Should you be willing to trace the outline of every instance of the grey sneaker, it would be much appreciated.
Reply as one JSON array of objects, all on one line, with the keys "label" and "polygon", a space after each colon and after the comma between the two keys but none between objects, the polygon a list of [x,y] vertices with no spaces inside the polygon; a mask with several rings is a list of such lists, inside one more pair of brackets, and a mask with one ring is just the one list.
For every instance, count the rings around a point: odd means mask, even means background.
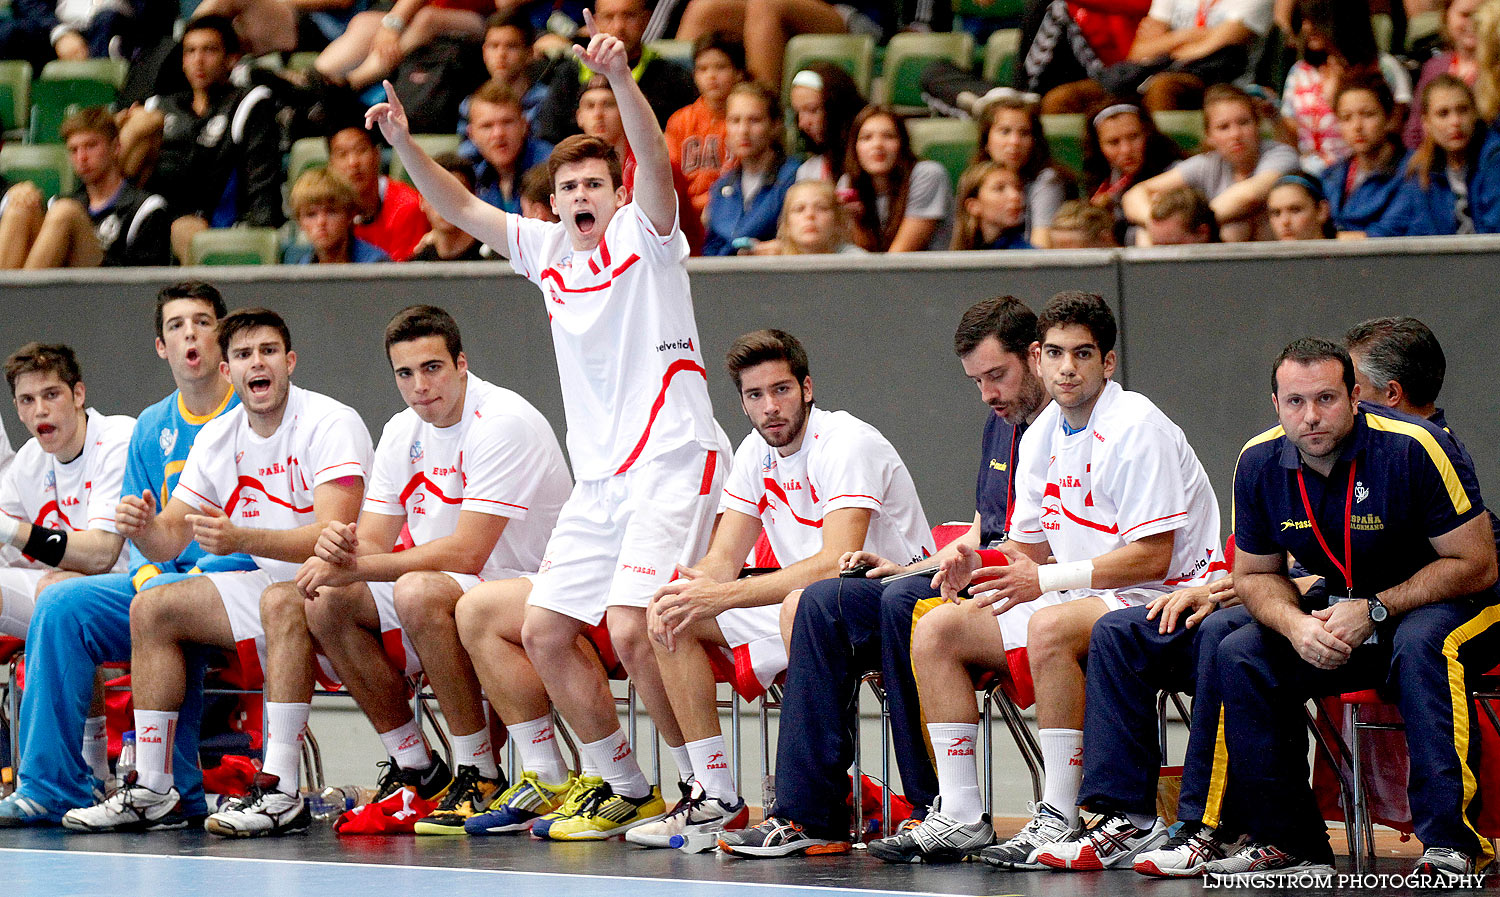
[{"label": "grey sneaker", "polygon": [[990,817],[983,814],[978,822],[962,823],[941,812],[940,804],[941,798],[937,798],[924,819],[917,825],[890,837],[871,841],[868,846],[869,854],[889,863],[943,863],[960,861],[995,843],[996,837]]},{"label": "grey sneaker", "polygon": [[1164,843],[1168,838],[1165,823],[1157,816],[1150,828],[1138,828],[1125,815],[1117,813],[1102,817],[1076,839],[1043,846],[1037,852],[1035,858],[1038,863],[1055,870],[1099,870],[1130,867],[1138,854]]},{"label": "grey sneaker", "polygon": [[1046,802],[1027,805],[1033,817],[1019,832],[1008,840],[981,850],[978,857],[987,864],[1001,869],[1024,870],[1034,870],[1047,868],[1035,860],[1037,850],[1045,845],[1074,840],[1083,832],[1082,824],[1070,825],[1060,812]]},{"label": "grey sneaker", "polygon": [[277,777],[261,772],[256,775],[248,795],[234,801],[205,820],[204,828],[210,833],[226,837],[257,837],[306,832],[310,825],[310,812],[300,796],[286,794],[276,789],[279,782]]},{"label": "grey sneaker", "polygon": [[691,840],[699,841],[705,849],[717,845],[717,836],[725,831],[743,828],[748,822],[748,807],[741,797],[732,805],[727,805],[717,799],[708,797],[699,782],[679,783],[683,797],[666,816],[654,822],[631,829],[624,835],[627,842],[649,848],[667,848],[686,843]]},{"label": "grey sneaker", "polygon": [[1224,858],[1207,863],[1203,869],[1203,875],[1230,877],[1230,883],[1237,886],[1274,886],[1282,876],[1305,874],[1332,874],[1336,871],[1331,865],[1319,863],[1290,854],[1272,845],[1248,840],[1239,850]]},{"label": "grey sneaker", "polygon": [[182,811],[179,795],[175,787],[170,787],[166,793],[158,793],[137,784],[133,773],[125,785],[108,798],[90,807],[69,810],[61,819],[63,827],[71,831],[89,833],[183,829],[188,827],[189,821]]},{"label": "grey sneaker", "polygon": [[815,838],[807,834],[800,825],[788,819],[772,816],[752,828],[734,831],[726,831],[719,835],[717,845],[720,850],[731,855],[754,858],[772,858],[793,855],[816,855],[848,853],[852,847],[849,841]]},{"label": "grey sneaker", "polygon": [[1209,829],[1200,822],[1188,822],[1183,825],[1175,836],[1159,847],[1142,852],[1136,857],[1133,867],[1136,872],[1147,876],[1169,878],[1202,876],[1204,868],[1208,863],[1222,859],[1242,848],[1247,840],[1244,836],[1231,840],[1227,834],[1217,829]]},{"label": "grey sneaker", "polygon": [[1435,882],[1447,885],[1459,876],[1473,875],[1475,868],[1475,859],[1456,849],[1440,847],[1427,847],[1413,870],[1413,875],[1431,877]]}]

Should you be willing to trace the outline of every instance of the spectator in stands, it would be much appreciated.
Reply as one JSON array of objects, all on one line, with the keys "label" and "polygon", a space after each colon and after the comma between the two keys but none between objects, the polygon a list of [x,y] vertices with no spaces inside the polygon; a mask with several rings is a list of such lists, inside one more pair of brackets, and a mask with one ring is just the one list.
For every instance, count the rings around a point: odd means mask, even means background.
[{"label": "spectator in stands", "polygon": [[1022,22],[1022,41],[1016,58],[1014,88],[1042,95],[1056,87],[1076,81],[1100,77],[1104,69],[1127,58],[1140,22],[1152,7],[1150,0],[1029,0]]},{"label": "spectator in stands", "polygon": [[1196,187],[1180,186],[1163,192],[1153,198],[1145,231],[1146,245],[1164,246],[1221,242],[1218,223],[1208,200]]},{"label": "spectator in stands", "polygon": [[1412,101],[1410,77],[1398,59],[1378,51],[1366,4],[1337,0],[1299,0],[1292,12],[1293,38],[1299,57],[1290,69],[1282,95],[1281,113],[1291,131],[1295,132],[1304,170],[1317,175],[1348,155],[1350,150],[1340,133],[1340,123],[1332,100],[1340,82],[1350,75],[1377,71],[1385,80],[1396,103],[1405,109]]},{"label": "spectator in stands", "polygon": [[1275,239],[1281,241],[1327,239],[1334,238],[1337,232],[1333,223],[1329,203],[1319,182],[1311,176],[1300,171],[1283,175],[1275,183],[1267,199],[1268,214]]},{"label": "spectator in stands", "polygon": [[664,131],[671,160],[687,180],[692,213],[701,216],[709,203],[711,187],[727,167],[731,157],[726,144],[726,114],[730,91],[745,78],[743,47],[716,32],[704,36],[695,43],[693,78],[700,97],[691,104],[672,114]]},{"label": "spectator in stands", "polygon": [[1500,2],[1488,0],[1475,15],[1476,46],[1475,57],[1477,73],[1473,87],[1480,119],[1493,127],[1500,118]]},{"label": "spectator in stands", "polygon": [[513,213],[520,213],[520,180],[525,171],[545,161],[551,150],[550,144],[531,136],[520,98],[504,82],[488,81],[469,98],[470,117],[468,135],[477,155],[475,169],[476,195],[486,203]]},{"label": "spectator in stands", "polygon": [[[495,257],[487,254],[481,242],[445,219],[425,198],[421,198],[420,205],[430,227],[406,261],[415,262],[456,261],[477,261]],[[433,159],[439,166],[453,175],[472,193],[474,189],[473,169],[468,162],[455,154],[442,154]],[[534,170],[545,171],[545,165]]]},{"label": "spectator in stands", "polygon": [[[520,98],[524,115],[534,130],[536,116],[542,100],[547,96],[547,89],[541,80],[549,64],[549,60],[532,58],[536,36],[535,31],[528,18],[517,13],[495,12],[486,22],[481,52],[483,62],[490,79],[505,84]],[[477,154],[467,136],[470,100],[466,97],[460,104],[457,128],[462,139],[460,153],[464,158],[477,159]]]},{"label": "spectator in stands", "polygon": [[794,182],[801,159],[787,156],[781,144],[782,120],[780,104],[775,94],[757,82],[748,82],[735,86],[727,99],[726,132],[733,165],[713,184],[705,214],[706,236],[703,255],[722,256],[752,250],[756,243],[773,239],[786,193]]},{"label": "spectator in stands", "polygon": [[1368,232],[1371,236],[1444,235],[1500,232],[1500,134],[1479,124],[1473,94],[1461,78],[1444,72],[1431,79],[1423,90],[1420,103],[1425,121],[1422,141],[1407,159],[1399,191],[1390,213]]},{"label": "spectator in stands", "polygon": [[1032,249],[1025,232],[1026,195],[1020,176],[1014,170],[994,162],[979,162],[966,170],[959,179],[956,200],[956,217],[951,248],[955,250],[1010,249]]},{"label": "spectator in stands", "polygon": [[834,186],[830,181],[814,180],[796,183],[788,190],[784,201],[776,239],[756,247],[756,254],[773,255],[818,254],[866,254],[865,250],[850,241],[852,226],[846,209],[838,199]]},{"label": "spectator in stands", "polygon": [[253,56],[279,52],[292,52],[299,48],[305,30],[301,27],[304,21],[312,25],[325,44],[343,33],[355,15],[370,5],[368,0],[319,0],[315,4],[294,0],[201,0],[193,11],[193,18],[209,16],[230,18],[233,22],[246,52]]},{"label": "spectator in stands", "polygon": [[71,166],[82,186],[72,197],[58,197],[44,212],[44,194],[31,182],[20,183],[7,192],[0,217],[0,269],[156,265],[170,265],[170,217],[164,200],[137,187],[125,180],[120,164],[118,131],[111,113],[103,106],[76,112],[63,121],[61,131]]},{"label": "spectator in stands", "polygon": [[1124,98],[1139,96],[1148,111],[1198,108],[1204,101],[1207,86],[1233,82],[1247,72],[1250,46],[1268,34],[1272,24],[1273,0],[1152,0],[1150,10],[1138,27],[1127,60],[1108,67],[1094,80],[1080,81],[1054,88],[1043,101],[1047,113],[1080,112],[1113,96]]},{"label": "spectator in stands", "polygon": [[1115,248],[1121,245],[1115,235],[1115,219],[1110,213],[1084,200],[1068,200],[1059,207],[1050,232],[1051,249]]},{"label": "spectator in stands", "polygon": [[1441,74],[1454,75],[1472,88],[1479,72],[1476,60],[1477,40],[1475,14],[1484,0],[1443,0],[1441,38],[1445,48],[1433,56],[1422,66],[1415,90],[1418,101],[1409,114],[1403,137],[1407,149],[1415,150],[1421,143],[1425,117],[1420,99],[1427,84]]},{"label": "spectator in stands", "polygon": [[[597,0],[594,10],[594,23],[597,30],[617,37],[624,43],[632,73],[661,125],[665,126],[671,114],[693,102],[697,95],[691,72],[676,63],[663,58],[643,46],[642,40],[649,15],[645,0]],[[536,132],[541,139],[553,143],[578,132],[574,115],[582,89],[591,78],[587,71],[580,72],[576,59],[566,59],[550,71],[546,80],[548,95],[539,108],[536,119]]]},{"label": "spectator in stands", "polygon": [[[230,20],[206,15],[190,22],[182,38],[182,68],[190,89],[181,93],[155,96],[124,114],[121,125],[122,154],[129,158],[158,158],[146,189],[163,195],[175,219],[172,226],[172,249],[179,259],[187,259],[193,236],[205,229],[243,225],[272,228],[282,223],[282,160],[277,109],[268,87],[243,88],[230,84],[229,75],[240,56],[240,41]],[[154,168],[148,161],[141,171]]]},{"label": "spectator in stands", "polygon": [[420,206],[420,195],[410,185],[381,175],[381,156],[371,132],[356,124],[339,130],[329,137],[329,169],[354,188],[358,201],[355,236],[383,250],[395,261],[405,260],[428,229],[428,221]]},{"label": "spectator in stands", "polygon": [[1259,136],[1259,112],[1254,100],[1242,90],[1231,85],[1214,85],[1204,93],[1205,140],[1210,150],[1179,163],[1170,170],[1127,190],[1122,203],[1128,221],[1142,226],[1149,222],[1152,201],[1163,192],[1185,186],[1193,186],[1209,199],[1225,242],[1270,238],[1269,223],[1265,215],[1265,201],[1273,182],[1282,175],[1297,169],[1298,157],[1293,147]]},{"label": "spectator in stands", "polygon": [[904,252],[946,248],[952,240],[953,196],[947,172],[939,163],[915,158],[904,126],[889,108],[873,104],[860,111],[852,125],[853,136],[844,161],[844,172],[838,184],[853,221],[855,241],[866,250],[878,252]]},{"label": "spectator in stands", "polygon": [[109,3],[98,0],[13,0],[8,20],[0,22],[0,59],[28,59],[37,70],[52,57],[72,61],[107,57],[130,58],[145,41],[155,37],[149,34],[151,24],[160,17],[151,15],[147,0],[115,0]]},{"label": "spectator in stands", "polygon": [[1388,84],[1377,75],[1351,73],[1339,84],[1334,101],[1343,140],[1350,149],[1350,155],[1323,173],[1324,192],[1329,201],[1334,223],[1341,236],[1357,237],[1378,224],[1389,212],[1400,186],[1400,171],[1404,162],[1405,151],[1399,136],[1399,120]]},{"label": "spectator in stands", "polygon": [[[551,206],[551,198],[553,194],[553,183],[544,163],[529,169],[522,178],[522,217],[557,223],[560,219]],[[472,181],[472,170],[469,179]]]},{"label": "spectator in stands", "polygon": [[866,104],[853,79],[838,65],[821,61],[808,64],[793,77],[790,93],[790,100],[803,148],[810,154],[797,175],[799,181],[817,179],[833,182],[841,174],[855,116]]},{"label": "spectator in stands", "polygon": [[378,83],[391,74],[406,55],[440,36],[454,35],[481,39],[485,33],[485,17],[494,11],[494,0],[398,0],[389,12],[369,11],[359,13],[350,20],[346,29],[317,58],[315,69],[331,81],[344,84],[357,91]]},{"label": "spectator in stands", "polygon": [[310,246],[290,246],[283,257],[286,264],[366,263],[391,261],[389,255],[379,248],[354,236],[354,222],[358,207],[358,197],[353,187],[337,175],[325,168],[314,168],[301,175],[291,190],[289,204],[300,231],[307,237]]},{"label": "spectator in stands", "polygon": [[999,99],[987,106],[979,120],[980,141],[973,162],[992,161],[1016,171],[1026,187],[1026,238],[1034,246],[1042,249],[1050,245],[1047,233],[1057,209],[1074,191],[1075,183],[1072,174],[1052,162],[1049,145],[1043,135],[1039,107],[1021,97],[1012,96]]},{"label": "spectator in stands", "polygon": [[1162,173],[1182,159],[1182,152],[1177,143],[1158,129],[1153,118],[1136,105],[1129,103],[1112,103],[1092,110],[1086,115],[1083,143],[1083,171],[1082,194],[1093,205],[1108,212],[1116,222],[1115,240],[1126,245],[1133,243],[1134,238],[1121,206],[1121,199],[1129,188]]}]

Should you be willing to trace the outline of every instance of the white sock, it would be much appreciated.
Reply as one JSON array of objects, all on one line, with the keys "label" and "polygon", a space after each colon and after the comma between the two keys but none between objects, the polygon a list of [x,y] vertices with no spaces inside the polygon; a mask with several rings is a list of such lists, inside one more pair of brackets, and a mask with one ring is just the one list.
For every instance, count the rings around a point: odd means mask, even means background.
[{"label": "white sock", "polygon": [[581,752],[600,772],[601,777],[612,786],[614,793],[620,796],[635,799],[643,797],[650,793],[651,787],[636,761],[628,739],[620,728],[613,733],[598,741],[581,745]]},{"label": "white sock", "polygon": [[668,750],[678,770],[679,780],[683,782],[689,782],[694,776],[695,765],[691,758],[690,751],[686,745],[675,747],[668,745]]},{"label": "white sock", "polygon": [[691,759],[691,769],[708,796],[719,800],[726,805],[733,805],[738,802],[737,789],[728,767],[725,740],[722,734],[688,743],[684,746]]},{"label": "white sock", "polygon": [[157,793],[164,793],[173,786],[172,765],[172,747],[179,713],[172,711],[138,710],[134,711],[136,739],[136,768],[138,775],[137,784]]},{"label": "white sock", "polygon": [[108,751],[108,736],[105,716],[88,717],[84,723],[81,753],[85,761],[92,771],[94,776],[102,782],[107,782],[109,778]]},{"label": "white sock", "polygon": [[422,770],[430,768],[432,761],[427,744],[421,733],[418,722],[414,719],[400,727],[378,734],[386,751],[402,770]]},{"label": "white sock", "polygon": [[1043,756],[1045,777],[1043,801],[1059,812],[1072,826],[1079,822],[1077,800],[1083,774],[1083,731],[1075,729],[1047,728],[1039,730],[1039,742]]},{"label": "white sock", "polygon": [[451,739],[455,767],[463,765],[475,766],[482,777],[496,779],[499,773],[491,743],[488,725],[476,732],[468,735],[454,734]]},{"label": "white sock", "polygon": [[568,779],[568,771],[557,740],[552,717],[548,714],[533,720],[507,726],[511,741],[518,753],[522,769],[536,773],[543,781],[553,785],[560,785]]},{"label": "white sock", "polygon": [[978,724],[940,723],[927,726],[933,750],[939,782],[942,814],[965,824],[979,822],[983,814],[983,806],[979,790],[975,748],[978,730]]},{"label": "white sock", "polygon": [[297,794],[300,786],[300,762],[305,731],[310,713],[310,704],[305,702],[295,703],[269,702],[265,703],[266,711],[266,736],[262,772],[278,777],[277,791],[292,795]]}]

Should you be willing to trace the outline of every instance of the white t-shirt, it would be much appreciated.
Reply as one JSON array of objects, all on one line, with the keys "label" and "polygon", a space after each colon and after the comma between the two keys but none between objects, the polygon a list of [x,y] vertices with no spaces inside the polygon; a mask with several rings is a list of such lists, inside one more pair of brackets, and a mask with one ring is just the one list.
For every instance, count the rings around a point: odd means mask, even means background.
[{"label": "white t-shirt", "polygon": [[875,428],[844,411],[830,412],[814,407],[810,413],[800,450],[784,457],[753,430],[739,446],[721,497],[721,509],[760,518],[777,559],[784,567],[816,554],[822,547],[822,520],[827,513],[843,508],[866,508],[873,512],[863,548],[903,565],[933,553],[933,541],[912,478],[897,452]]},{"label": "white t-shirt", "polygon": [[15,451],[4,428],[4,420],[0,417],[0,480],[4,477],[15,456]]},{"label": "white t-shirt", "polygon": [[[121,496],[129,444],[135,420],[128,416],[105,416],[91,408],[86,411],[86,429],[83,451],[69,463],[61,463],[55,456],[44,451],[36,439],[30,439],[14,457],[0,482],[0,512],[33,525],[74,532],[92,529],[115,533],[115,508]],[[50,570],[46,565],[25,558],[19,551],[7,550],[2,557],[10,565]],[[126,552],[122,551],[110,571],[123,573],[129,567]]]},{"label": "white t-shirt", "polygon": [[[250,427],[243,404],[208,422],[197,435],[172,497],[201,508],[210,506],[223,510],[237,526],[270,530],[288,530],[315,523],[314,489],[321,484],[352,476],[369,481],[372,449],[369,433],[356,411],[329,397],[292,385],[280,427],[268,438],[259,437]],[[301,564],[252,555],[258,566],[278,581],[289,581]]]},{"label": "white t-shirt", "polygon": [[541,288],[550,321],[567,420],[567,447],[576,478],[582,481],[606,479],[624,472],[636,464],[693,442],[712,451],[717,445],[705,370],[684,261],[690,249],[679,228],[660,236],[634,201],[615,211],[597,248],[589,254],[575,253],[563,225],[507,215],[511,267]]},{"label": "white t-shirt", "polygon": [[1204,27],[1211,28],[1228,21],[1237,21],[1261,37],[1269,32],[1273,16],[1274,0],[1152,0],[1148,16],[1159,21],[1166,22],[1171,30],[1175,30],[1197,26],[1200,18],[1204,20]]},{"label": "white t-shirt", "polygon": [[404,518],[414,544],[424,544],[450,535],[456,530],[461,512],[468,511],[508,518],[505,529],[479,574],[487,582],[536,572],[560,509],[571,490],[571,481],[560,445],[544,416],[520,395],[468,373],[463,415],[458,424],[441,429],[425,422],[409,407],[390,418],[378,445],[363,508],[365,512]]},{"label": "white t-shirt", "polygon": [[[1022,543],[1046,543],[1059,563],[1093,559],[1154,533],[1175,532],[1171,564],[1165,579],[1109,591],[1130,603],[1144,603],[1165,592],[1219,578],[1221,571],[1209,572],[1210,565],[1221,562],[1218,505],[1209,479],[1182,431],[1147,398],[1108,381],[1084,430],[1071,436],[1063,431],[1060,406],[1051,402],[1024,435],[1020,446],[1010,538]],[[1077,594],[1098,594],[1105,589],[1076,590]]]}]

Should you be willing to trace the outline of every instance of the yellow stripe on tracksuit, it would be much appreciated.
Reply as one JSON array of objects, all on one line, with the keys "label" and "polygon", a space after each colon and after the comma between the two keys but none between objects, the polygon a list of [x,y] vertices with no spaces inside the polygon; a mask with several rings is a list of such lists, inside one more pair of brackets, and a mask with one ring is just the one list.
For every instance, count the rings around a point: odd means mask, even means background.
[{"label": "yellow stripe on tracksuit", "polygon": [[1422,446],[1437,470],[1456,513],[1465,514],[1473,507],[1457,472],[1447,454],[1428,430],[1418,424],[1365,413],[1367,424],[1372,430],[1401,434],[1413,438]]},{"label": "yellow stripe on tracksuit", "polygon": [[1476,871],[1483,871],[1494,859],[1494,853],[1489,839],[1478,833],[1468,811],[1478,789],[1477,776],[1469,761],[1469,747],[1471,735],[1470,709],[1471,703],[1463,667],[1458,656],[1461,649],[1470,640],[1485,633],[1493,624],[1500,623],[1500,605],[1491,605],[1448,635],[1443,642],[1443,653],[1447,666],[1453,724],[1454,745],[1462,774],[1462,802],[1460,810],[1465,825],[1473,834],[1481,851],[1476,860]]}]

